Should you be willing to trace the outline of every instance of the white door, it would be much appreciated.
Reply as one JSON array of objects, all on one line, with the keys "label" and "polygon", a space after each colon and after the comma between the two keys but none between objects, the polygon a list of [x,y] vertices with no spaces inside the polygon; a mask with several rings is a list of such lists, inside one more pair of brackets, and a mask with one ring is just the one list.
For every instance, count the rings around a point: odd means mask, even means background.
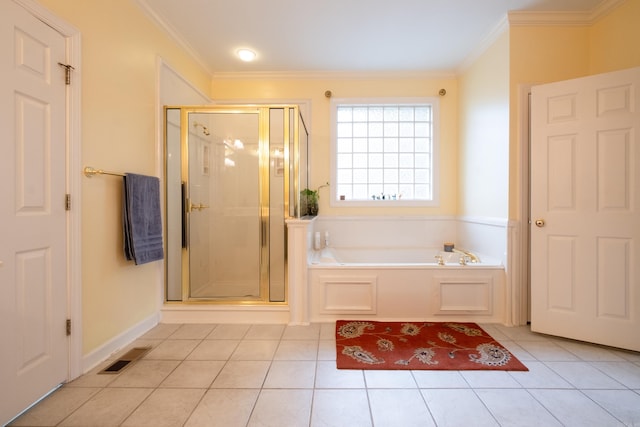
[{"label": "white door", "polygon": [[0,5],[0,128],[0,280],[0,426],[5,423],[68,378],[69,346],[65,328],[67,313],[67,216],[65,211],[66,161],[66,129],[65,73],[58,63],[64,63],[66,54],[64,37],[11,1],[1,0]]},{"label": "white door", "polygon": [[531,200],[531,278],[532,330],[539,332],[640,351],[640,68],[532,87]]}]

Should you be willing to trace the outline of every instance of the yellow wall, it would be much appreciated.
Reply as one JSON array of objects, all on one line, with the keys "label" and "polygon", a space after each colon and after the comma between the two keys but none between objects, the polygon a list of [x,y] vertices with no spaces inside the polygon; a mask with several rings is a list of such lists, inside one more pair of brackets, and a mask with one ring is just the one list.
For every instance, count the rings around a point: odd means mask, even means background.
[{"label": "yellow wall", "polygon": [[320,215],[414,215],[425,214],[452,215],[456,214],[457,175],[457,120],[458,110],[457,79],[451,77],[433,78],[426,76],[422,78],[357,78],[346,76],[328,79],[318,78],[218,78],[214,76],[211,97],[218,102],[264,99],[307,100],[311,101],[311,137],[312,151],[310,185],[312,189],[330,180],[330,100],[324,96],[325,90],[331,90],[334,97],[340,98],[359,97],[406,97],[437,96],[441,88],[446,89],[447,94],[440,98],[441,134],[441,160],[440,179],[441,183],[440,206],[428,208],[337,208],[329,206],[329,192],[320,191]]},{"label": "yellow wall", "polygon": [[520,199],[519,176],[519,160],[521,156],[519,132],[523,124],[521,119],[520,85],[538,84],[564,80],[633,67],[640,66],[640,0],[627,0],[590,26],[511,26],[510,31],[510,144],[510,169],[509,218],[522,218],[523,214],[519,210]]},{"label": "yellow wall", "polygon": [[589,30],[590,58],[589,62],[590,74],[594,74],[640,66],[640,0],[627,0],[627,1],[594,24]]},{"label": "yellow wall", "polygon": [[509,168],[511,172],[509,180],[509,219],[523,219],[524,214],[520,212],[520,182],[519,177],[521,150],[521,142],[520,135],[522,123],[521,119],[521,111],[520,86],[552,82],[585,76],[589,74],[589,49],[588,36],[589,28],[585,26],[512,26],[509,31],[510,37],[509,55],[510,69],[510,141]]},{"label": "yellow wall", "polygon": [[[128,0],[41,0],[42,4],[81,32],[82,62],[80,69],[82,80],[82,102],[81,111],[82,129],[81,144],[83,164],[108,170],[157,175],[161,167],[157,164],[156,105],[156,62],[158,54],[205,93],[210,90],[210,76],[155,26],[146,17],[138,7]],[[157,262],[138,266],[124,260],[122,248],[121,195],[122,179],[110,175],[82,179],[82,266],[83,352],[88,353],[157,312],[161,279],[162,264]]]},{"label": "yellow wall", "polygon": [[509,32],[505,30],[498,38],[460,77],[460,133],[459,178],[460,182],[458,214],[463,216],[507,218],[508,212],[508,195],[509,111]]}]

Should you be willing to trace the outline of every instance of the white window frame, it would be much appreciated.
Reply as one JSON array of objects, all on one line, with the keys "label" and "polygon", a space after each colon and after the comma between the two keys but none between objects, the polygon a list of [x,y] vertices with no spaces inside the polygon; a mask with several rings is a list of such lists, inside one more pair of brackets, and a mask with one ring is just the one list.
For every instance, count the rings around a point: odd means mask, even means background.
[{"label": "white window frame", "polygon": [[[440,100],[436,97],[419,97],[404,98],[395,97],[393,98],[339,98],[331,99],[330,113],[331,133],[330,151],[331,171],[331,184],[336,184],[330,186],[330,206],[336,207],[439,207],[440,183],[439,184],[440,143]],[[432,195],[432,200],[339,200],[337,190],[337,109],[339,105],[352,105],[356,104],[367,105],[391,105],[395,106],[427,104],[431,106],[432,110],[432,167],[431,171]]]}]

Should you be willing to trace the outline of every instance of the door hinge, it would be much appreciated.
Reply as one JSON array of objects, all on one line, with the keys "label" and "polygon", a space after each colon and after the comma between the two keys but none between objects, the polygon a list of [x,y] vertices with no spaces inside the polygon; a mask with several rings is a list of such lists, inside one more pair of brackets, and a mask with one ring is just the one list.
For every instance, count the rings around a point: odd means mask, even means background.
[{"label": "door hinge", "polygon": [[71,335],[71,319],[66,319],[66,335],[69,336]]},{"label": "door hinge", "polygon": [[70,85],[71,83],[71,70],[74,70],[74,67],[68,64],[64,64],[59,62],[58,65],[64,68],[65,68],[65,83],[66,85]]},{"label": "door hinge", "polygon": [[65,197],[65,209],[66,211],[70,211],[71,209],[71,196],[70,194],[66,194]]}]

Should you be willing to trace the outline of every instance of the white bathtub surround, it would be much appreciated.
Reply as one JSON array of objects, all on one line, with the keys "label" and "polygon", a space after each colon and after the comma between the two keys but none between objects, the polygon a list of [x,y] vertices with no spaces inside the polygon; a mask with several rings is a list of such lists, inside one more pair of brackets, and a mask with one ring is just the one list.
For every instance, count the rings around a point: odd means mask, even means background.
[{"label": "white bathtub surround", "polygon": [[386,248],[390,247],[419,248],[443,248],[445,242],[453,242],[456,249],[464,249],[502,263],[506,266],[507,231],[508,223],[506,219],[496,218],[444,216],[320,216],[313,221],[310,233],[318,232],[322,235],[327,232],[331,237],[329,246],[340,248]]},{"label": "white bathtub surround", "polygon": [[456,247],[467,249],[483,254],[489,255],[492,258],[499,259],[502,264],[507,265],[507,235],[508,221],[505,219],[474,217],[456,217]]},{"label": "white bathtub surround", "polygon": [[288,294],[287,299],[289,306],[290,313],[288,325],[309,325],[308,276],[308,271],[307,267],[310,263],[314,252],[311,247],[313,227],[316,217],[309,219],[292,219],[286,220],[288,235],[288,255],[287,259],[288,277]]},{"label": "white bathtub surround", "polygon": [[[341,318],[391,320],[466,321],[511,324],[512,294],[507,290],[505,268],[506,260],[507,222],[500,219],[438,216],[360,217],[319,217],[312,224],[308,235],[329,233],[332,237],[329,248],[313,252],[308,274],[309,318],[311,322],[327,322]],[[442,253],[444,242],[454,242],[456,248],[471,251],[481,259],[480,264],[459,265],[460,254]],[[437,255],[442,256],[444,265],[438,265]]]},{"label": "white bathtub surround", "polygon": [[[342,263],[338,262],[314,263],[309,267],[309,314],[311,322],[327,322],[345,318],[393,321],[412,320],[435,321],[463,321],[504,323],[505,313],[505,276],[503,265],[469,264],[462,266],[452,260],[444,265],[439,265],[431,261],[427,263],[408,262],[400,263]],[[401,249],[402,254],[406,254],[406,250]]]}]

